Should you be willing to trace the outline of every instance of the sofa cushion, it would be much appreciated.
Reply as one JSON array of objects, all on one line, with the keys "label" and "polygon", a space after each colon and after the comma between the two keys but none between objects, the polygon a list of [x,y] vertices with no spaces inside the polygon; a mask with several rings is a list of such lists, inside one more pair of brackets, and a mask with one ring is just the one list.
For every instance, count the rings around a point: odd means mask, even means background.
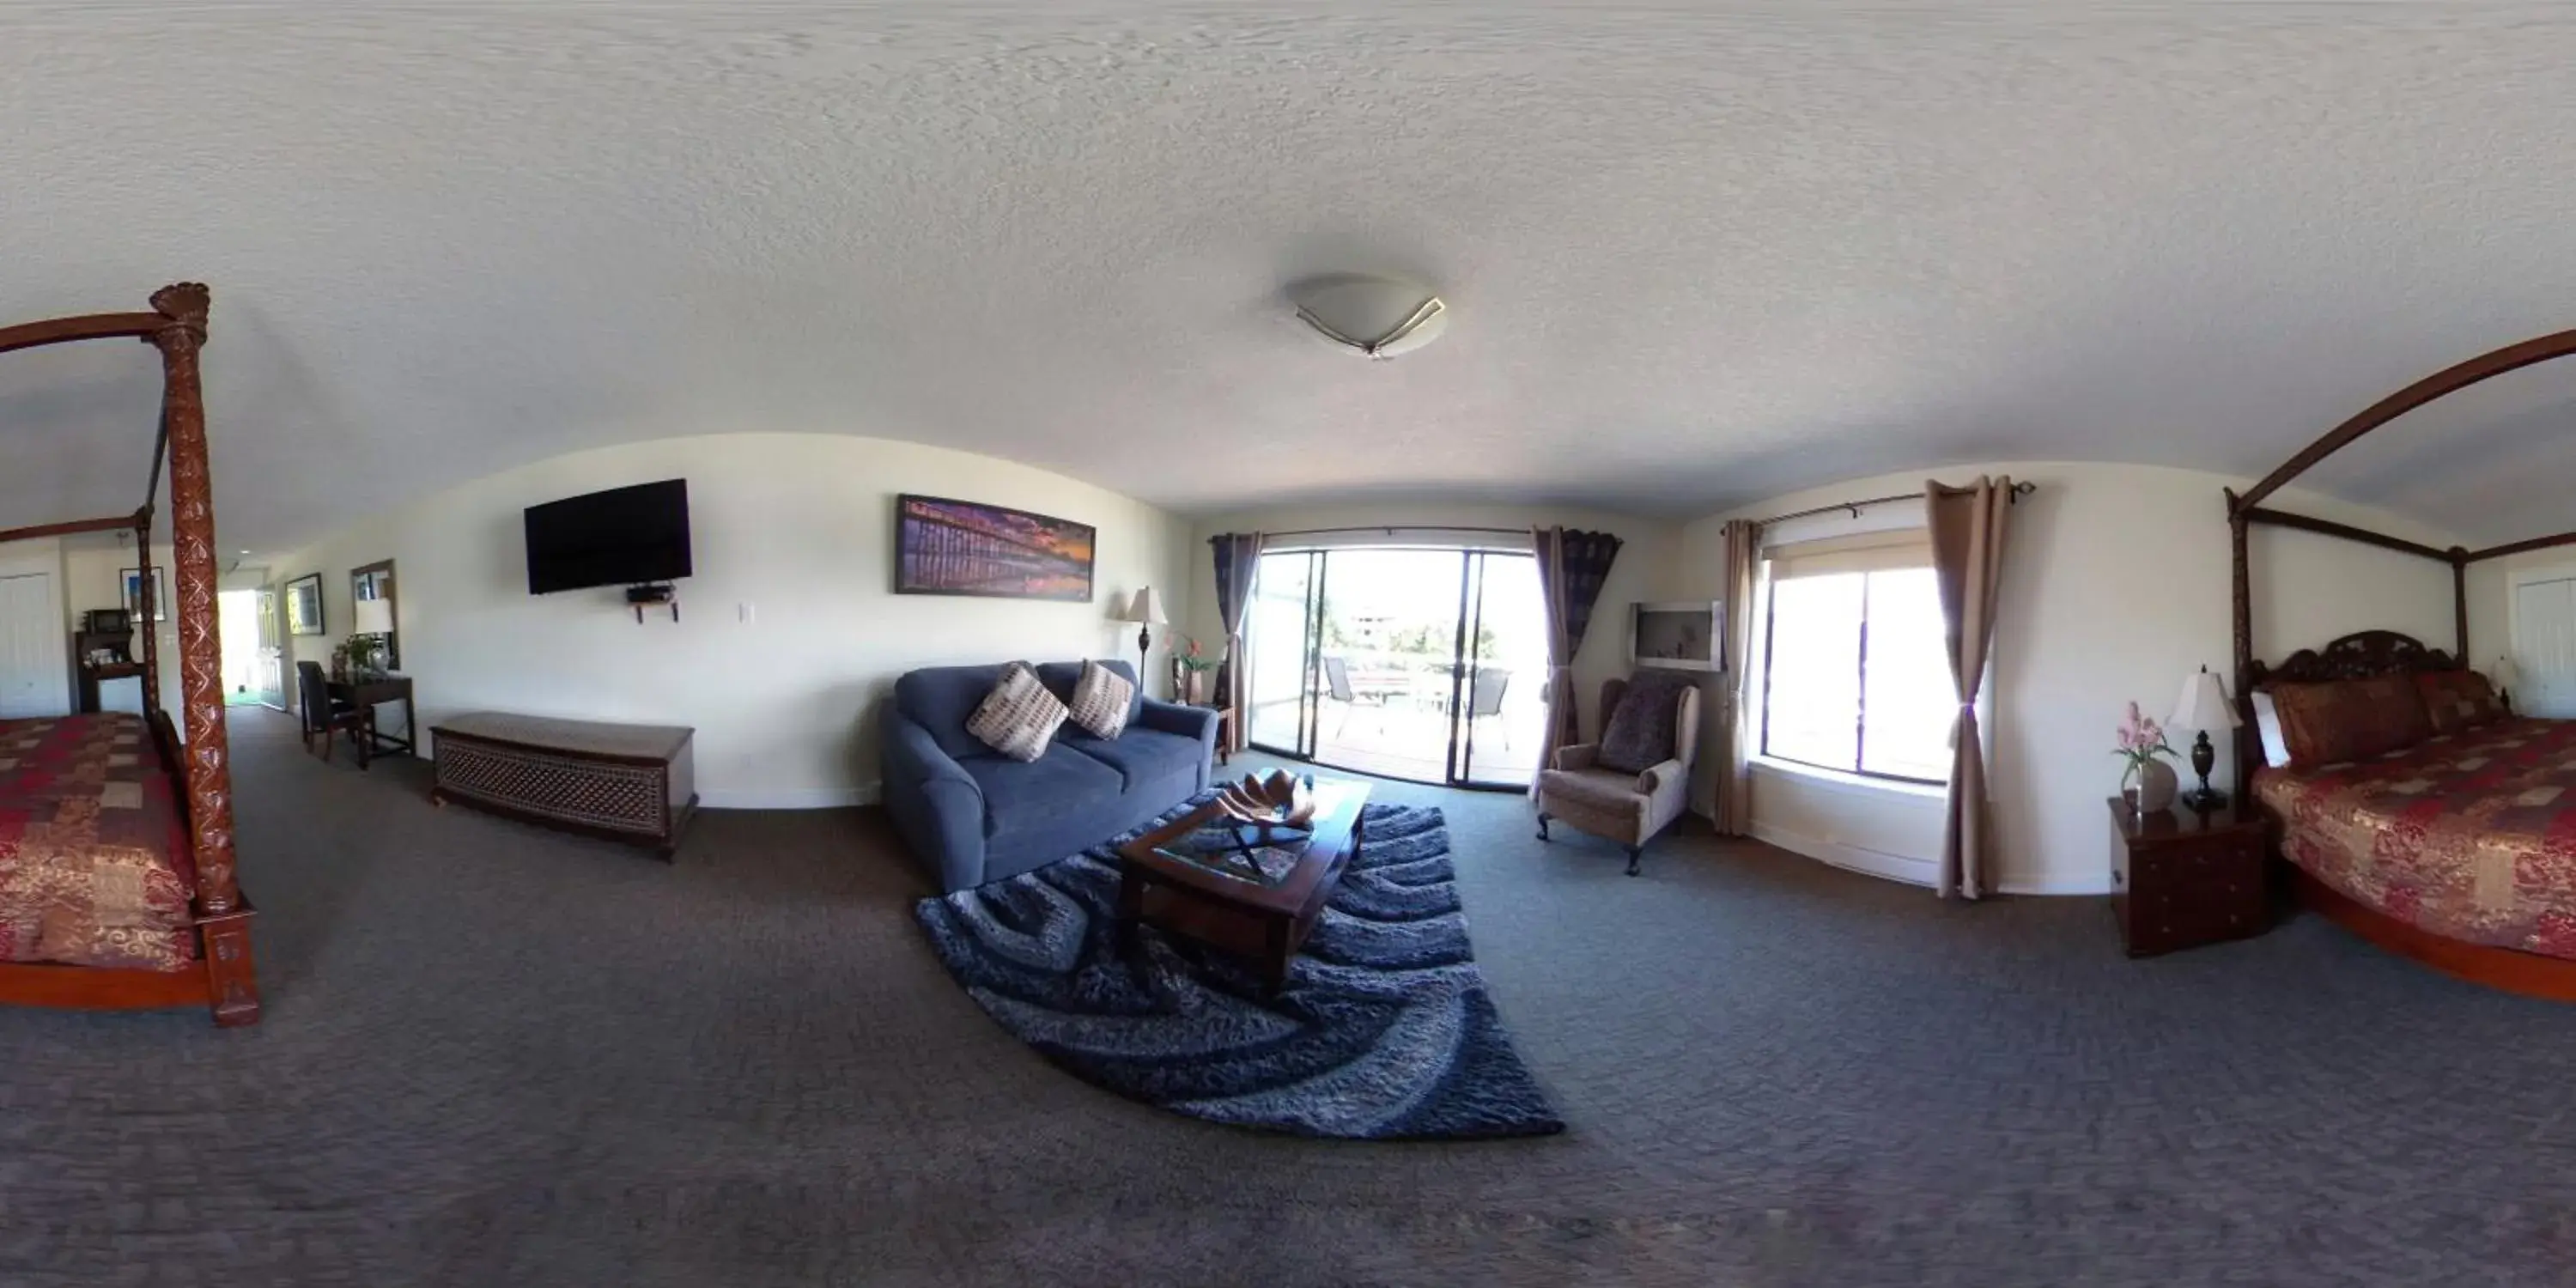
[{"label": "sofa cushion", "polygon": [[[1070,703],[1086,662],[1052,662],[1039,664],[1036,669],[1041,682],[1061,699]],[[1144,697],[1133,665],[1121,660],[1100,660],[1097,664],[1128,681],[1136,690],[1129,703],[1126,723],[1133,724],[1140,714]]]},{"label": "sofa cushion", "polygon": [[1162,779],[1177,777],[1189,779],[1194,785],[1199,766],[1208,751],[1199,740],[1165,732],[1131,727],[1115,740],[1103,740],[1080,731],[1069,732],[1059,744],[1101,762],[1118,771],[1127,790],[1133,790]]},{"label": "sofa cushion", "polygon": [[[1123,776],[1103,761],[1055,743],[1034,760],[1023,762],[991,754],[963,758],[957,763],[981,787],[985,804],[985,834],[1059,828],[1097,811],[1103,804],[1114,806],[1123,793]],[[1066,847],[1067,855],[1089,842],[1073,842]]]},{"label": "sofa cushion", "polygon": [[1643,670],[1630,677],[1615,709],[1604,716],[1604,726],[1595,760],[1601,768],[1635,774],[1676,756],[1680,702],[1683,689],[1694,687],[1697,681],[1682,672]]},{"label": "sofa cushion", "polygon": [[967,722],[968,732],[1001,754],[1021,762],[1034,761],[1045,751],[1068,715],[1067,706],[1041,684],[1033,670],[1022,664],[1012,664],[1002,675]]},{"label": "sofa cushion", "polygon": [[1096,662],[1086,662],[1074,687],[1071,699],[1067,704],[1071,724],[1099,739],[1117,739],[1130,721],[1136,688],[1126,677]]},{"label": "sofa cushion", "polygon": [[942,751],[952,758],[986,754],[990,749],[966,731],[966,723],[1008,667],[998,664],[917,669],[898,678],[894,703],[899,712],[924,727]]}]

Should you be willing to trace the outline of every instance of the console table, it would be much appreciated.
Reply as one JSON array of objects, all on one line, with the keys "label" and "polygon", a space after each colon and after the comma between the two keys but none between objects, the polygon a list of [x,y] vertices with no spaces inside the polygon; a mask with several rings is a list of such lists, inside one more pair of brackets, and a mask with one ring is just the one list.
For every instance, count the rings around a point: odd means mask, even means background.
[{"label": "console table", "polygon": [[397,701],[403,704],[405,718],[400,738],[381,733],[376,723],[371,719],[363,732],[352,735],[372,740],[361,756],[362,765],[370,755],[399,754],[416,757],[415,708],[411,678],[397,673],[326,681],[326,692],[334,702],[369,708]]},{"label": "console table", "polygon": [[435,772],[431,800],[439,806],[453,802],[542,825],[646,845],[670,861],[695,808],[690,728],[617,724],[484,712],[457,716],[433,726]]}]

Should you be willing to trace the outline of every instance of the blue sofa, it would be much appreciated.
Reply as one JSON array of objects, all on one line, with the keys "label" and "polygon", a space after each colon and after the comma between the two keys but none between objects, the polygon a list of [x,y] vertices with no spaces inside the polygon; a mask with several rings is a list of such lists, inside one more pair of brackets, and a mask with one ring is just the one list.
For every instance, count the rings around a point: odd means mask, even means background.
[{"label": "blue sofa", "polygon": [[[1040,758],[1024,763],[1000,755],[967,732],[965,725],[1006,667],[991,665],[921,669],[902,675],[882,713],[883,802],[911,848],[950,893],[1009,877],[1074,854],[1153,818],[1210,786],[1217,725],[1214,711],[1143,699],[1140,690],[1128,725],[1115,740],[1100,740],[1068,720]],[[1069,699],[1082,663],[1039,663],[1037,676],[1059,699]],[[1112,660],[1104,664],[1134,682],[1133,667]]]}]

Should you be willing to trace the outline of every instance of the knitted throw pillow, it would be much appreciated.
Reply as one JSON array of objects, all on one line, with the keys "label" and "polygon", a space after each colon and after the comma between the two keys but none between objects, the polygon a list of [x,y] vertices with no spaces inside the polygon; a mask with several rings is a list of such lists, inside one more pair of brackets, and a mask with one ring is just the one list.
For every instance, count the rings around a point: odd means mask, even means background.
[{"label": "knitted throw pillow", "polygon": [[1001,754],[1022,762],[1034,761],[1042,754],[1068,714],[1067,706],[1048,691],[1033,670],[1024,663],[1014,662],[1008,667],[967,722],[966,731]]},{"label": "knitted throw pillow", "polygon": [[1071,696],[1068,715],[1071,721],[1102,740],[1116,739],[1127,725],[1134,697],[1134,685],[1124,677],[1097,661],[1086,661]]},{"label": "knitted throw pillow", "polygon": [[1642,670],[1630,678],[1615,710],[1607,714],[1594,763],[1599,767],[1624,773],[1638,773],[1674,757],[1678,731],[1678,706],[1683,691],[1695,685],[1693,678],[1672,671]]}]

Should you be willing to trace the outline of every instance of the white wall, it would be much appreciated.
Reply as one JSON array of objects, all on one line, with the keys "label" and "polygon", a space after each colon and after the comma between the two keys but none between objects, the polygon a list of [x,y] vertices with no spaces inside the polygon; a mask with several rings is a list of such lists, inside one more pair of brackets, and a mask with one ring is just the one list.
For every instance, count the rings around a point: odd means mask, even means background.
[{"label": "white wall", "polygon": [[1587,736],[1598,734],[1598,688],[1605,679],[1626,674],[1626,615],[1629,602],[1668,598],[1680,525],[1631,515],[1559,507],[1384,502],[1360,505],[1277,507],[1236,512],[1198,521],[1187,552],[1189,613],[1185,630],[1213,650],[1225,640],[1216,605],[1213,556],[1208,540],[1218,534],[1378,526],[1527,528],[1543,525],[1614,533],[1623,541],[1573,666],[1580,718]]},{"label": "white wall", "polygon": [[[2040,490],[2016,505],[1993,656],[1992,788],[2006,890],[2091,893],[2109,888],[2107,798],[2117,790],[2121,764],[2111,755],[2112,731],[2131,699],[2162,720],[2187,674],[2203,665],[2226,676],[2232,665],[2230,550],[2222,488],[2247,486],[2247,480],[2184,470],[2107,464],[2013,463],[1934,470],[1931,476],[1957,484],[1984,472],[2036,482]],[[2272,659],[2365,628],[2395,629],[2448,648],[2454,631],[2452,577],[2446,564],[2313,534],[2259,528],[2251,539],[2255,656]],[[1926,879],[1938,854],[1941,808],[1938,797],[1758,772],[1753,805],[1758,833],[1789,848],[1893,875]],[[1924,473],[1855,480],[1785,496],[1690,524],[1680,536],[1676,590],[1684,597],[1717,593],[1721,523],[1920,487]],[[2292,490],[2266,503],[2447,548],[2455,538],[2392,515]],[[2221,738],[2216,784],[2232,787],[2235,774],[2228,740]],[[1707,809],[1711,778],[1703,773],[1697,798]]]},{"label": "white wall", "polygon": [[[293,657],[324,662],[351,624],[349,569],[385,558],[396,560],[403,672],[413,677],[424,728],[446,715],[484,708],[599,720],[692,725],[700,795],[710,807],[813,807],[873,800],[878,776],[876,707],[902,672],[930,665],[1134,656],[1133,631],[1107,618],[1140,584],[1179,585],[1188,529],[1181,520],[1112,492],[1026,466],[931,446],[837,435],[730,434],[655,441],[563,456],[442,492],[272,562],[278,581],[321,573],[328,635],[291,639]],[[920,492],[1017,507],[1094,525],[1098,530],[1093,603],[892,595],[896,494]],[[650,607],[639,625],[616,587],[532,597],[526,591],[522,512],[530,504],[674,476],[689,480],[695,575],[680,582],[681,621]]]},{"label": "white wall", "polygon": [[[136,566],[134,541],[115,533],[79,536],[62,542],[62,560],[67,639],[86,609],[123,607],[123,569]],[[174,600],[161,606],[162,620],[156,623],[161,701],[176,725],[184,723],[179,714],[181,687],[175,602],[176,579],[174,547],[164,541],[153,544],[153,562],[162,569],[158,589]],[[141,713],[141,679],[108,680],[99,685],[102,709]],[[144,644],[139,621],[132,647],[134,659],[142,661]]]}]

